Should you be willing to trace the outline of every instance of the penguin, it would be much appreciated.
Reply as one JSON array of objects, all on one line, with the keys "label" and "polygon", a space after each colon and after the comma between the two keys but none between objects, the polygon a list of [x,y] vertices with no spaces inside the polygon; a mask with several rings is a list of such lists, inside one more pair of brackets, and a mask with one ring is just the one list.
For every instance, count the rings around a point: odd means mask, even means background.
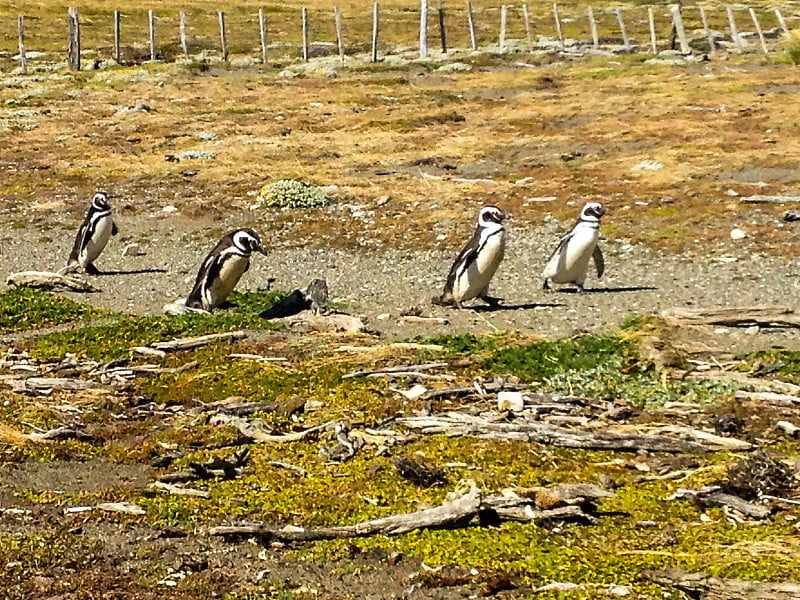
[{"label": "penguin", "polygon": [[249,266],[250,255],[255,251],[267,255],[259,236],[252,228],[242,228],[230,232],[221,238],[204,260],[199,270],[193,287],[186,299],[185,306],[210,311],[223,304]]},{"label": "penguin", "polygon": [[471,239],[458,255],[451,268],[446,281],[443,293],[432,300],[436,304],[448,305],[453,304],[463,309],[463,303],[477,297],[491,306],[498,306],[501,299],[488,296],[488,286],[503,259],[505,250],[505,229],[502,222],[508,217],[500,208],[493,206],[484,206],[478,214],[478,225]]},{"label": "penguin", "polygon": [[107,244],[110,238],[118,233],[118,228],[113,219],[107,193],[99,192],[93,195],[91,204],[79,229],[71,252],[68,259],[66,268],[62,269],[62,273],[74,272],[83,269],[87,274],[96,275],[101,274],[94,263]]},{"label": "penguin", "polygon": [[588,202],[584,206],[577,222],[570,231],[560,238],[558,245],[547,261],[543,274],[544,280],[543,289],[551,290],[551,283],[572,283],[576,285],[579,292],[583,291],[590,259],[594,260],[598,278],[602,277],[605,268],[603,254],[598,244],[600,221],[606,211],[600,203],[594,202]]}]

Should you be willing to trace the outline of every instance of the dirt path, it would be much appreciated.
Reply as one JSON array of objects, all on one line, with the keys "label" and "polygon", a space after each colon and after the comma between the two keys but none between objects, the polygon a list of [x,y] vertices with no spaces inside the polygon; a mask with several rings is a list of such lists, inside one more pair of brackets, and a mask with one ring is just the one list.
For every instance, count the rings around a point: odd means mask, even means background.
[{"label": "dirt path", "polygon": [[[439,292],[456,251],[422,251],[381,250],[359,252],[337,249],[289,249],[290,237],[261,228],[273,248],[268,257],[256,256],[239,289],[255,289],[269,277],[275,277],[275,289],[302,287],[318,276],[328,281],[332,297],[347,306],[350,313],[366,316],[368,327],[392,338],[511,329],[519,329],[547,336],[567,336],[579,331],[602,331],[616,326],[627,316],[654,313],[672,306],[705,307],[768,304],[792,305],[800,290],[800,273],[793,261],[750,252],[746,243],[731,242],[714,249],[698,243],[696,252],[673,255],[614,239],[602,241],[606,259],[606,276],[600,281],[590,275],[587,293],[545,292],[541,289],[541,266],[559,235],[570,223],[550,224],[543,228],[527,228],[518,223],[511,229],[507,255],[493,283],[492,292],[506,299],[502,310],[460,310],[431,306],[429,297]],[[176,215],[118,218],[122,234],[113,240],[98,262],[99,267],[112,273],[92,279],[102,292],[76,296],[79,300],[115,310],[140,314],[159,314],[163,305],[187,294],[199,264],[219,233],[246,219],[248,215],[231,216],[225,223],[202,224]],[[62,266],[73,239],[73,230],[63,226],[50,228],[46,234],[32,227],[0,230],[0,247],[7,272],[29,269],[52,270]],[[792,332],[761,331],[759,336],[741,331],[719,332],[724,346],[742,348],[775,345],[800,348],[800,337]],[[448,325],[413,325],[397,322],[401,312],[418,306],[424,315],[448,318]],[[123,248],[136,241],[143,255],[123,256]]]}]

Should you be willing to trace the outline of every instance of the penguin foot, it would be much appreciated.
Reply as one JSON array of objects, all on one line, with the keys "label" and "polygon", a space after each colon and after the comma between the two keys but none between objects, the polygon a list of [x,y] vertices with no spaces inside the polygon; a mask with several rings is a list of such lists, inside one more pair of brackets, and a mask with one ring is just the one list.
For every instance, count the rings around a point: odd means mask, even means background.
[{"label": "penguin foot", "polygon": [[102,272],[92,263],[87,263],[89,264],[85,265],[84,270],[87,274],[92,275],[100,275]]},{"label": "penguin foot", "polygon": [[480,299],[491,307],[495,307],[499,306],[504,299],[502,298],[485,295],[480,297]]},{"label": "penguin foot", "polygon": [[79,265],[76,263],[71,263],[66,266],[62,268],[58,271],[58,274],[65,275],[79,272]]},{"label": "penguin foot", "polygon": [[585,290],[583,285],[581,284],[576,284],[576,293],[584,293]]},{"label": "penguin foot", "polygon": [[548,278],[544,280],[543,284],[542,289],[546,291],[552,291],[553,287],[552,289],[551,283],[549,278]]}]

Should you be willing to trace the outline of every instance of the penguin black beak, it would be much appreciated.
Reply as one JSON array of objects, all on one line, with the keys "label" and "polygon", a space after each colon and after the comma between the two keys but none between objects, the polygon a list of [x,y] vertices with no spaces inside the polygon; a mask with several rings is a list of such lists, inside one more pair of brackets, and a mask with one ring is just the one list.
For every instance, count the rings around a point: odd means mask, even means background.
[{"label": "penguin black beak", "polygon": [[261,245],[259,245],[256,249],[258,252],[265,256],[269,255],[268,254],[268,252],[266,248],[265,248]]}]

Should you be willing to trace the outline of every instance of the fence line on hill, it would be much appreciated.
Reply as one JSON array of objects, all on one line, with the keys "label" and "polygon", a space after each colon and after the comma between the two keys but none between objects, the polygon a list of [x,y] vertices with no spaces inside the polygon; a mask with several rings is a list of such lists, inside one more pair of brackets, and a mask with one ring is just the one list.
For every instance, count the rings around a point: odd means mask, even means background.
[{"label": "fence line on hill", "polygon": [[[631,38],[625,19],[625,10],[618,8],[605,11],[616,19],[616,30],[601,38],[598,33],[597,14],[604,14],[588,6],[585,17],[590,31],[591,41],[583,44],[597,50],[601,48],[601,40],[607,45],[621,46],[620,52],[632,52],[638,48],[657,55],[659,48],[653,7],[647,7],[647,21],[650,47]],[[733,6],[727,4],[725,11],[729,39],[735,52],[745,52],[745,37],[750,36],[757,40],[760,51],[765,55],[769,53],[767,39],[756,11],[751,6],[738,9],[746,11],[753,25],[754,33],[744,34],[739,31]],[[671,5],[668,14],[670,29],[669,47],[685,55],[692,54],[692,49],[684,22],[684,15],[694,10],[687,6]],[[69,7],[67,18],[67,66],[73,70],[81,70],[81,32],[80,11],[78,7]],[[564,23],[578,23],[584,15],[565,17],[556,3],[550,7],[555,36],[553,43],[543,47],[568,52],[568,44],[564,32]],[[431,11],[428,0],[420,0],[418,53],[421,60],[429,56],[429,15]],[[500,6],[499,31],[496,44],[490,44],[487,49],[496,47],[501,53],[510,49],[508,33],[510,21],[509,13],[518,6],[504,4]],[[300,54],[305,62],[312,58],[311,46],[315,43],[324,44],[323,40],[311,41],[310,25],[312,16],[304,6],[301,11],[301,33]],[[225,11],[217,11],[219,44],[214,47],[223,62],[228,62],[230,57],[229,31]],[[157,42],[156,32],[159,17],[151,8],[147,13],[149,60],[154,61],[165,57]],[[123,39],[122,16],[119,10],[112,12],[113,30],[113,46],[110,56],[118,63],[123,64]],[[369,58],[371,62],[379,62],[380,16],[379,2],[372,4],[371,16],[372,22]],[[20,15],[17,20],[18,38],[18,59],[23,73],[27,72],[29,61],[26,48],[30,46],[30,37],[26,38],[26,16]],[[721,36],[710,27],[707,8],[699,5],[698,10],[708,54],[714,54],[720,45],[716,39]],[[257,21],[261,63],[267,63],[269,24],[264,11],[260,8]],[[343,15],[339,7],[334,7],[333,16],[336,44],[340,58],[344,62],[347,51],[344,34]],[[472,51],[478,50],[475,11],[471,0],[465,0],[464,18]],[[438,0],[437,14],[438,32],[442,54],[449,52],[444,1]],[[190,58],[187,12],[179,11],[179,48],[184,58]],[[524,35],[524,46],[529,52],[535,49],[528,3],[520,6]],[[785,18],[779,8],[772,9],[778,26],[769,31],[774,36],[790,33]],[[583,41],[570,40],[569,46],[581,49]],[[551,37],[540,35],[539,48],[542,39],[547,40]],[[351,51],[356,47],[351,42]]]}]

